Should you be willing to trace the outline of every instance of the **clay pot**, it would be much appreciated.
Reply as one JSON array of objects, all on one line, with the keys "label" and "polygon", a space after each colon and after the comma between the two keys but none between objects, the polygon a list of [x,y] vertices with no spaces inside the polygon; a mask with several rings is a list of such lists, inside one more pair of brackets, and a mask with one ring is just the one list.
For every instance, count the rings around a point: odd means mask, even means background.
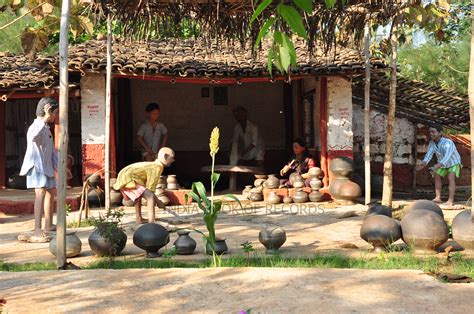
[{"label": "clay pot", "polygon": [[308,201],[308,193],[304,192],[302,189],[298,189],[295,193],[293,197],[293,201],[296,203],[304,203]]},{"label": "clay pot", "polygon": [[189,236],[190,231],[184,230],[178,230],[177,232],[179,236],[177,240],[173,243],[176,249],[176,253],[179,255],[189,255],[193,254],[196,247],[196,241]]},{"label": "clay pot", "polygon": [[167,178],[167,189],[170,190],[177,190],[179,188],[178,183],[176,177],[176,175],[168,175]]},{"label": "clay pot", "polygon": [[259,234],[259,241],[265,246],[267,254],[271,254],[276,252],[286,241],[286,233],[284,229],[280,227],[269,227],[261,230]]},{"label": "clay pot", "polygon": [[115,190],[111,189],[110,190],[110,202],[111,206],[119,206],[123,203],[122,202],[123,197],[121,193]]},{"label": "clay pot", "polygon": [[303,188],[305,186],[305,182],[303,178],[300,176],[298,176],[294,178],[293,183],[293,187],[296,188]]},{"label": "clay pot", "polygon": [[474,250],[474,223],[471,219],[471,210],[468,209],[461,212],[455,217],[452,223],[452,229],[453,239],[463,247],[467,250]]},{"label": "clay pot", "polygon": [[88,242],[91,249],[97,256],[114,256],[118,255],[122,252],[125,247],[127,240],[127,236],[122,230],[118,229],[114,229],[111,233],[111,238],[109,239],[104,238],[100,233],[99,229],[96,228],[90,235],[88,239]]},{"label": "clay pot", "polygon": [[[79,255],[81,251],[82,245],[82,243],[78,236],[73,232],[71,233],[66,234],[66,257],[74,257]],[[52,255],[56,256],[57,254],[57,240],[56,236],[50,241],[49,246],[49,250]]]},{"label": "clay pot", "polygon": [[402,235],[403,241],[414,248],[415,252],[424,253],[432,253],[437,250],[440,246],[448,240],[448,228],[446,223],[441,216],[432,211],[421,209],[419,210],[413,210],[406,214],[401,221]]},{"label": "clay pot", "polygon": [[100,175],[96,174],[92,175],[88,175],[84,178],[87,180],[88,180],[91,187],[95,188],[99,187],[101,183],[101,179]]},{"label": "clay pot", "polygon": [[354,201],[356,198],[360,196],[362,192],[358,184],[348,180],[348,181],[342,184],[339,191],[339,198],[350,201]]},{"label": "clay pot", "polygon": [[321,169],[318,167],[313,167],[308,170],[308,175],[309,173],[310,177],[314,177],[319,178],[321,177],[322,173]]},{"label": "clay pot", "polygon": [[256,179],[254,182],[254,186],[257,187],[259,187],[263,185],[266,180],[267,179]]},{"label": "clay pot", "polygon": [[166,189],[167,185],[167,180],[166,176],[160,176],[159,182],[158,183],[156,187],[158,189]]},{"label": "clay pot", "polygon": [[154,223],[148,223],[139,227],[135,232],[133,236],[133,243],[138,247],[146,251],[147,253],[147,257],[152,258],[159,256],[158,251],[170,241],[169,234],[168,230],[162,226],[158,224]]},{"label": "clay pot", "polygon": [[7,188],[8,187],[12,189],[26,189],[26,176],[21,176],[18,174],[14,174],[8,178],[7,184]]},{"label": "clay pot", "polygon": [[157,188],[155,192],[156,197],[157,195],[158,200],[162,202],[164,206],[168,205],[170,202],[170,200],[166,194],[165,190],[162,188]]},{"label": "clay pot", "polygon": [[322,186],[322,181],[316,177],[312,177],[310,181],[310,186],[312,190],[319,190]]},{"label": "clay pot", "polygon": [[87,197],[88,197],[89,206],[92,207],[100,207],[105,205],[105,195],[104,191],[97,189],[93,189],[91,190],[90,190]]},{"label": "clay pot", "polygon": [[[225,238],[215,238],[215,250],[216,254],[220,255],[225,254],[228,250],[228,249]],[[212,255],[212,250],[211,246],[209,242],[206,242],[206,252],[208,255]]]},{"label": "clay pot", "polygon": [[368,209],[365,215],[365,218],[375,215],[383,215],[392,218],[392,211],[390,207],[379,204],[375,204]]},{"label": "clay pot", "polygon": [[343,157],[338,157],[331,160],[330,164],[329,169],[333,174],[335,176],[339,176],[346,177],[350,175],[350,174],[354,169],[353,160],[345,156],[341,156]]},{"label": "clay pot", "polygon": [[366,218],[363,223],[360,232],[360,237],[366,241],[374,246],[374,251],[381,251],[388,247],[392,243],[400,239],[401,235],[401,229],[399,224],[397,220],[388,217],[384,215],[373,215]]},{"label": "clay pot", "polygon": [[412,210],[417,210],[422,209],[432,211],[444,218],[444,215],[441,208],[435,203],[431,201],[427,200],[418,200],[411,203],[405,208],[404,213],[405,215]]},{"label": "clay pot", "polygon": [[265,181],[268,177],[267,175],[263,174],[255,174],[255,178],[258,179],[265,179]]},{"label": "clay pot", "polygon": [[310,201],[313,202],[321,202],[321,201],[323,198],[323,194],[320,192],[316,190],[313,190],[308,196]]},{"label": "clay pot", "polygon": [[286,204],[291,204],[293,201],[291,197],[289,196],[285,196],[283,199],[283,203]]},{"label": "clay pot", "polygon": [[122,199],[122,202],[123,206],[130,207],[134,207],[135,205],[135,204],[132,200],[128,200]]},{"label": "clay pot", "polygon": [[289,180],[292,185],[293,185],[294,180],[297,178],[301,178],[301,175],[295,172],[291,173],[289,176]]},{"label": "clay pot", "polygon": [[281,200],[280,196],[275,193],[277,192],[272,191],[271,193],[270,191],[267,197],[266,202],[268,204],[275,205],[280,203],[281,201]]},{"label": "clay pot", "polygon": [[268,179],[265,181],[264,186],[267,188],[274,189],[279,187],[280,183],[279,179],[277,178],[275,174],[270,174],[269,176],[268,174]]},{"label": "clay pot", "polygon": [[244,190],[242,192],[242,196],[247,199],[249,198],[251,189],[252,189],[252,186],[250,185],[246,185]]},{"label": "clay pot", "polygon": [[251,192],[249,198],[250,200],[255,202],[262,201],[263,199],[263,194],[260,192]]}]

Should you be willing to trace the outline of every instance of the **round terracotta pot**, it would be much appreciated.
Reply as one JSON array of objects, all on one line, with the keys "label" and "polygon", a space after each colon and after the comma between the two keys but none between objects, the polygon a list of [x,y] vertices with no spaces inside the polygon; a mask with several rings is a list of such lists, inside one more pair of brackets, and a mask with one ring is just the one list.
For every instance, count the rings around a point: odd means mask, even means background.
[{"label": "round terracotta pot", "polygon": [[305,186],[305,182],[303,178],[300,176],[298,176],[294,178],[293,183],[293,187],[296,188],[303,188]]},{"label": "round terracotta pot", "polygon": [[308,201],[308,193],[307,193],[301,189],[298,189],[295,193],[293,197],[293,201],[296,203],[304,203]]},{"label": "round terracotta pot", "polygon": [[147,257],[152,258],[159,256],[158,251],[170,241],[169,233],[167,229],[159,224],[153,223],[148,223],[139,227],[135,232],[133,236],[133,243],[138,247],[146,251],[147,253]]},{"label": "round terracotta pot", "polygon": [[354,169],[353,160],[345,156],[341,156],[343,157],[339,157],[332,159],[329,166],[329,170],[333,173],[334,176],[341,176],[346,177],[350,175],[350,174]]},{"label": "round terracotta pot", "polygon": [[264,186],[267,188],[271,189],[275,189],[279,187],[280,183],[279,179],[277,178],[275,174],[270,174],[269,173],[268,178],[264,183]]},{"label": "round terracotta pot", "polygon": [[301,178],[301,175],[295,172],[291,173],[289,176],[289,180],[292,185],[293,185],[294,180],[297,178]]},{"label": "round terracotta pot", "polygon": [[268,204],[275,205],[280,203],[281,201],[281,200],[280,196],[275,193],[277,192],[272,191],[271,193],[270,191],[267,197],[266,202]]},{"label": "round terracotta pot", "polygon": [[286,233],[284,229],[280,227],[269,227],[261,230],[259,234],[259,241],[263,244],[266,249],[266,253],[269,254],[275,253],[286,241]]},{"label": "round terracotta pot", "polygon": [[422,209],[432,211],[444,218],[444,215],[441,208],[435,203],[429,200],[418,200],[411,203],[405,208],[404,213],[405,215],[409,212],[413,210],[417,210]]},{"label": "round terracotta pot", "polygon": [[339,193],[337,197],[336,196],[336,200],[345,202],[346,203],[354,203],[354,202],[362,193],[362,192],[359,186],[355,183],[349,180],[347,180],[347,181],[341,184],[339,188]]},{"label": "round terracotta pot", "polygon": [[283,199],[283,203],[286,204],[291,204],[293,201],[291,197],[289,196],[285,196]]},{"label": "round terracotta pot", "polygon": [[256,179],[254,182],[254,186],[257,187],[259,187],[263,185],[266,180],[267,179]]},{"label": "round terracotta pot", "polygon": [[333,198],[337,200],[338,198],[339,200],[339,195],[340,187],[345,183],[349,181],[349,179],[341,177],[337,177],[332,179],[329,185],[328,191],[332,197]]},{"label": "round terracotta pot", "polygon": [[97,228],[89,235],[88,242],[91,249],[97,256],[114,256],[118,255],[122,252],[125,247],[127,240],[127,236],[122,230],[116,229],[112,232],[110,238],[104,238],[100,232]]},{"label": "round terracotta pot", "polygon": [[[215,238],[215,250],[216,254],[220,255],[225,254],[228,250],[228,249],[225,238]],[[212,248],[209,242],[206,242],[206,252],[208,255],[212,255]]]},{"label": "round terracotta pot", "polygon": [[[73,232],[71,233],[66,234],[66,257],[71,258],[69,257],[74,257],[79,255],[81,251],[82,245],[82,243],[78,236]],[[56,236],[50,241],[49,246],[49,250],[52,255],[56,256],[57,254],[57,240]]]},{"label": "round terracotta pot", "polygon": [[251,194],[250,192],[250,196],[249,198],[250,200],[255,202],[262,201],[263,199],[263,194],[261,193],[256,192],[252,192]]},{"label": "round terracotta pot", "polygon": [[322,170],[318,167],[313,167],[309,169],[308,174],[312,177],[320,178],[322,175]]},{"label": "round terracotta pot", "polygon": [[360,231],[360,235],[362,239],[373,245],[375,251],[380,251],[385,249],[392,243],[400,239],[401,235],[401,228],[399,224],[396,220],[391,218],[384,215],[373,215],[366,218],[363,223]]},{"label": "round terracotta pot", "polygon": [[392,218],[392,211],[390,207],[379,204],[375,204],[368,209],[365,215],[365,218],[375,215],[383,215]]},{"label": "round terracotta pot", "polygon": [[453,239],[463,247],[467,250],[474,251],[474,223],[471,219],[471,210],[469,209],[461,212],[454,218],[452,225],[452,229]]},{"label": "round terracotta pot", "polygon": [[181,230],[177,231],[179,237],[178,238],[173,244],[174,245],[176,249],[176,253],[179,255],[190,255],[194,253],[196,246],[196,241],[189,236],[190,231],[184,230]]},{"label": "round terracotta pot", "polygon": [[244,190],[242,192],[242,196],[247,199],[249,198],[251,189],[252,189],[252,186],[250,185],[246,185]]},{"label": "round terracotta pot", "polygon": [[157,189],[165,189],[167,186],[167,180],[166,176],[160,176],[160,177],[159,181],[157,185]]},{"label": "round terracotta pot", "polygon": [[422,253],[433,253],[444,243],[448,240],[448,226],[441,216],[432,211],[422,209],[418,210],[413,210],[406,214],[401,221],[402,235],[403,241],[408,245],[414,248],[415,252]]},{"label": "round terracotta pot", "polygon": [[309,184],[310,184],[311,189],[314,190],[319,190],[322,186],[322,181],[316,177],[312,177]]},{"label": "round terracotta pot", "polygon": [[323,198],[323,194],[317,190],[313,190],[308,196],[310,201],[313,202],[321,202]]}]

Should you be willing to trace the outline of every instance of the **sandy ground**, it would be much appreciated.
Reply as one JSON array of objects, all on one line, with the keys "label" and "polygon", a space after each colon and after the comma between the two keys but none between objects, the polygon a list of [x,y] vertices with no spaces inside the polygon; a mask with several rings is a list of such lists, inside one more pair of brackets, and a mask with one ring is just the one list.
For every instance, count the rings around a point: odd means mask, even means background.
[{"label": "sandy ground", "polygon": [[[295,204],[285,205],[268,206],[263,203],[251,203],[247,201],[243,203],[243,210],[233,206],[224,206],[222,212],[218,218],[216,228],[218,236],[226,238],[229,249],[229,256],[242,253],[240,244],[246,241],[251,241],[258,254],[264,254],[265,249],[258,239],[259,230],[267,226],[281,226],[287,231],[287,240],[281,250],[284,255],[295,256],[312,256],[315,252],[338,251],[356,257],[369,254],[370,246],[360,238],[359,233],[366,207],[362,205],[336,207],[334,203],[306,203],[299,206]],[[31,233],[34,225],[32,215],[14,216],[7,216],[0,213],[0,260],[7,262],[25,263],[30,262],[55,262],[55,258],[49,251],[49,243],[26,243],[18,242],[17,237],[20,233]],[[169,207],[179,213],[180,219],[159,211],[156,216],[165,224],[175,227],[193,227],[205,231],[200,210],[195,206],[189,207]],[[134,223],[134,208],[125,208],[124,227],[128,237],[127,245],[120,259],[143,258],[145,252],[133,245],[133,233],[139,226]],[[88,237],[94,227],[68,229],[76,231],[82,242],[82,251],[80,256],[70,259],[74,264],[83,265],[95,260],[93,254],[88,245]],[[204,259],[202,239],[198,233],[190,233],[198,243],[195,254],[188,256],[175,256],[176,260],[189,260]],[[446,219],[451,220],[459,211],[455,210],[445,211]],[[69,222],[77,221],[79,213],[75,212],[70,214],[67,218]],[[342,213],[353,212],[355,216],[342,219],[338,218]],[[170,248],[177,237],[176,233],[172,233],[170,242],[166,248]],[[105,213],[103,209],[92,210],[93,217]]]},{"label": "sandy ground", "polygon": [[0,297],[4,297],[7,302],[3,309],[5,313],[135,313],[140,312],[165,313],[238,313],[242,310],[251,309],[253,313],[348,313],[358,312],[367,313],[418,312],[441,313],[470,313],[474,304],[474,284],[444,284],[419,271],[409,270],[302,269],[254,268],[221,268],[215,269],[95,270],[0,273]]}]

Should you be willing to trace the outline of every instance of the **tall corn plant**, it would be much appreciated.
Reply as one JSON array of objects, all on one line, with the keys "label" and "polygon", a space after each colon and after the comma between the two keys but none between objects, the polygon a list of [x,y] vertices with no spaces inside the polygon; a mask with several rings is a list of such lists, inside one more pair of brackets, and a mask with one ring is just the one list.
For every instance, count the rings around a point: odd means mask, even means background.
[{"label": "tall corn plant", "polygon": [[211,173],[211,195],[210,200],[207,196],[205,187],[202,182],[194,182],[192,185],[191,192],[185,196],[186,204],[189,196],[196,202],[198,206],[203,212],[203,217],[208,233],[207,235],[197,230],[196,231],[202,234],[212,249],[213,265],[215,268],[219,263],[220,259],[215,250],[215,223],[217,219],[218,212],[221,210],[223,198],[230,198],[236,201],[241,206],[240,202],[234,195],[228,194],[219,200],[214,200],[214,190],[221,174],[214,172],[215,161],[215,157],[219,149],[219,128],[215,127],[212,131],[210,139],[210,155],[212,160]]}]

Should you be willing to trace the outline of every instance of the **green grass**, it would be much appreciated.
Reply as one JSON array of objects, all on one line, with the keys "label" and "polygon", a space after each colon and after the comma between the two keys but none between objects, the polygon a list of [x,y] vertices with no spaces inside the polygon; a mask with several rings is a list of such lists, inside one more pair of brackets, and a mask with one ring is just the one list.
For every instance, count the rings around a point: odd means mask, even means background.
[{"label": "green grass", "polygon": [[80,228],[93,226],[93,225],[89,219],[83,219],[85,220],[81,220],[81,222],[79,226],[77,226],[77,221],[73,221],[69,222],[68,221],[67,228]]},{"label": "green grass", "polygon": [[[340,254],[335,253],[331,254],[318,254],[311,258],[294,258],[281,255],[268,256],[264,255],[256,255],[248,259],[244,256],[234,256],[222,259],[222,267],[270,267],[293,268],[333,268],[368,269],[414,269],[432,273],[446,272],[469,276],[474,278],[474,260],[465,258],[459,253],[453,254],[449,262],[436,256],[422,257],[415,256],[410,253],[393,254],[389,253],[382,253],[374,257],[362,257],[354,258]],[[211,267],[211,259],[196,261],[177,261],[172,258],[140,259],[103,258],[88,265],[83,269],[120,269],[155,268],[159,269],[168,268],[206,268]],[[55,264],[49,263],[15,264],[0,262],[0,271],[16,271],[49,270],[56,269]]]}]

